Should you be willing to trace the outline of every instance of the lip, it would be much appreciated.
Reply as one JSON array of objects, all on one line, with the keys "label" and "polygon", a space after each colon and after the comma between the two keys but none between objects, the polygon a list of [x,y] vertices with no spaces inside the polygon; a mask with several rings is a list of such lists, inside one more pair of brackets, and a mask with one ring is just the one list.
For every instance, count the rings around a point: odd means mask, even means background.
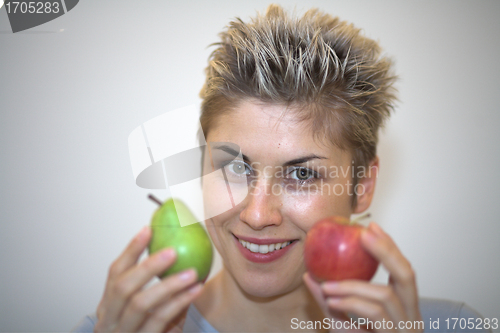
[{"label": "lip", "polygon": [[264,239],[260,238],[255,238],[243,236],[240,236],[233,234],[236,238],[252,243],[260,245],[266,245],[278,243],[281,243],[296,240],[294,239],[290,239],[272,238],[268,238]]},{"label": "lip", "polygon": [[[285,255],[297,242],[293,239],[262,239],[247,237],[240,237],[233,234],[233,238],[235,242],[237,247],[244,257],[248,260],[255,263],[268,263],[277,260]],[[266,245],[276,243],[290,241],[294,241],[284,248],[279,250],[276,250],[270,253],[265,254],[252,252],[243,246],[239,241],[239,239],[253,243],[261,245]]]}]

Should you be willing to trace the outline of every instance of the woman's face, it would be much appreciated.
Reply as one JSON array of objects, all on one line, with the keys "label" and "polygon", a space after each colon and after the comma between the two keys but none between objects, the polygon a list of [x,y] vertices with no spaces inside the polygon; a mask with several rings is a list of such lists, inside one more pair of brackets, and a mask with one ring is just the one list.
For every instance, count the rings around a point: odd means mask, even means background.
[{"label": "woman's face", "polygon": [[[304,271],[303,249],[307,232],[318,219],[333,215],[349,217],[352,212],[352,179],[351,175],[352,167],[350,154],[335,147],[323,145],[313,139],[313,134],[304,122],[296,122],[293,111],[287,112],[278,125],[278,118],[286,107],[245,101],[234,111],[220,117],[210,130],[206,139],[210,151],[205,156],[205,174],[222,168],[223,172],[204,181],[204,195],[205,207],[221,207],[221,202],[232,202],[228,210],[205,221],[207,228],[215,246],[221,255],[225,267],[245,292],[258,297],[270,297],[290,292],[301,284]],[[240,157],[234,157],[231,151],[236,147],[241,149]]]}]

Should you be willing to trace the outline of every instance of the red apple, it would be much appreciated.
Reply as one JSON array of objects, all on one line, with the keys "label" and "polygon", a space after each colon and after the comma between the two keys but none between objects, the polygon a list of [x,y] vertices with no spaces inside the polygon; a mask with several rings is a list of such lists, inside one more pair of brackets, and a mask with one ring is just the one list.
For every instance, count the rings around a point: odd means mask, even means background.
[{"label": "red apple", "polygon": [[356,279],[369,281],[374,275],[378,266],[378,261],[365,250],[361,243],[360,237],[362,230],[366,228],[358,224],[351,224],[348,218],[336,216],[332,216],[319,221],[308,232],[305,243],[305,262],[307,269],[313,278],[318,281],[338,281],[348,279]]}]

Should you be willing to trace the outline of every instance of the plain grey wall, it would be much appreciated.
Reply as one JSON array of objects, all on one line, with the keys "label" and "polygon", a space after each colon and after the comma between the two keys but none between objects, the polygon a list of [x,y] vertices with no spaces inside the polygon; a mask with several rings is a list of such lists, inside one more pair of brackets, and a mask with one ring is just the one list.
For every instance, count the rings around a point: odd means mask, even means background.
[{"label": "plain grey wall", "polygon": [[[245,19],[266,8],[270,1],[164,1],[84,0],[64,16],[23,33],[10,34],[5,8],[0,11],[0,331],[67,331],[84,315],[94,311],[101,296],[109,265],[140,227],[148,223],[155,206],[145,197],[149,191],[165,199],[165,192],[142,190],[134,184],[126,140],[130,132],[144,122],[167,111],[194,103],[203,81],[203,72],[210,50],[206,47],[217,40],[216,34],[233,18],[239,16]],[[489,318],[500,317],[500,241],[499,166],[500,116],[497,104],[500,72],[500,42],[496,35],[500,29],[500,1],[301,1],[277,1],[288,9],[296,8],[299,13],[314,6],[353,22],[371,37],[380,41],[386,52],[396,60],[401,102],[382,135],[380,145],[381,171],[371,211],[374,219],[394,238],[417,272],[420,295],[463,300]],[[376,281],[382,281],[387,277],[380,271]]]}]

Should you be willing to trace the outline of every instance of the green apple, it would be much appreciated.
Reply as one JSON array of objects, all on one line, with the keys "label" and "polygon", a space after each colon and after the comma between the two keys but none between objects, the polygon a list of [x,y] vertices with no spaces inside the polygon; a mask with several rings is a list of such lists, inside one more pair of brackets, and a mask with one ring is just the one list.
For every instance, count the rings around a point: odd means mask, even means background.
[{"label": "green apple", "polygon": [[[177,254],[177,258],[174,264],[167,270],[158,276],[161,278],[191,268],[195,268],[198,275],[198,281],[204,281],[208,276],[211,268],[213,256],[212,243],[203,226],[199,223],[185,204],[176,199],[170,199],[162,204],[156,199],[150,196],[150,198],[161,205],[155,212],[151,221],[152,237],[148,249],[150,255],[165,248],[174,248]],[[179,217],[184,221],[194,222],[191,224],[180,227]]]}]

